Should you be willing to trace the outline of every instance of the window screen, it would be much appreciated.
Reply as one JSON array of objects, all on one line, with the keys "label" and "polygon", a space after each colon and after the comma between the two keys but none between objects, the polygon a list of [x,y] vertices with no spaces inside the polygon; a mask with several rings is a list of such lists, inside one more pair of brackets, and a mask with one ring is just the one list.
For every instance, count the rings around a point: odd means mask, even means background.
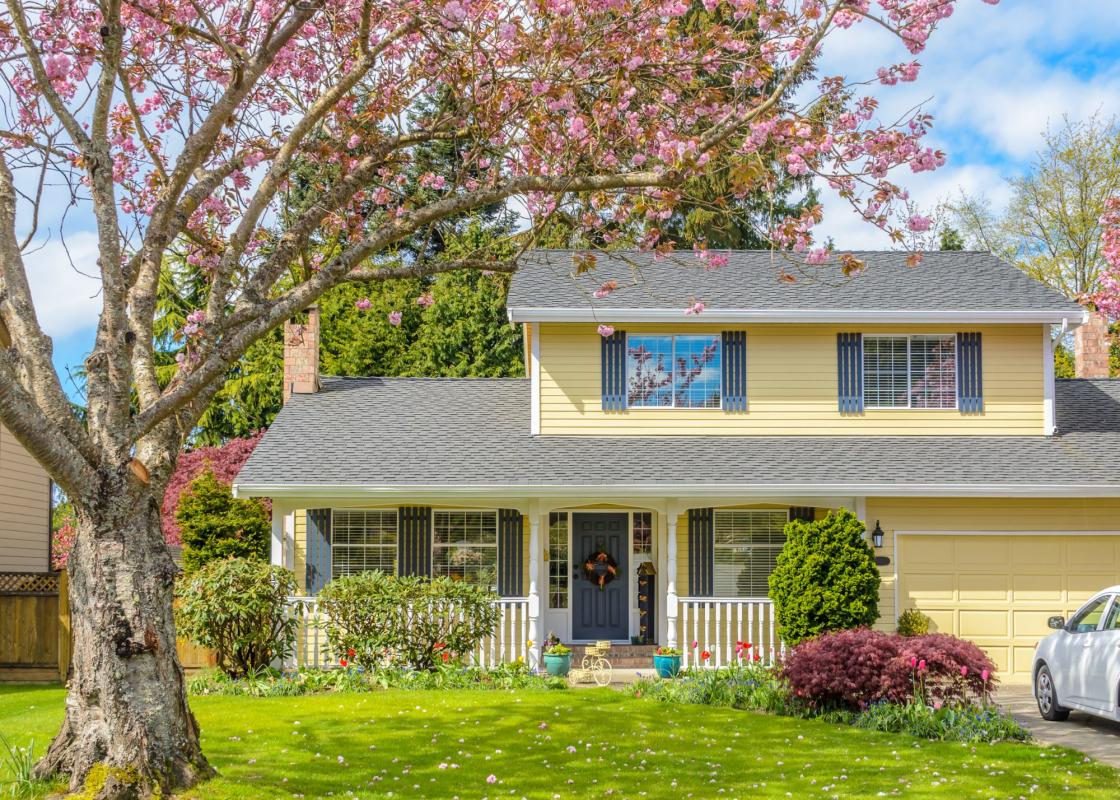
[{"label": "window screen", "polygon": [[789,515],[785,510],[715,511],[713,520],[714,534],[714,594],[718,597],[767,597],[769,590],[768,579],[776,564],[777,556],[785,541],[784,529]]},{"label": "window screen", "polygon": [[956,370],[956,337],[952,335],[917,335],[913,336],[863,336],[864,400],[867,408],[925,408],[954,409],[957,403]]}]

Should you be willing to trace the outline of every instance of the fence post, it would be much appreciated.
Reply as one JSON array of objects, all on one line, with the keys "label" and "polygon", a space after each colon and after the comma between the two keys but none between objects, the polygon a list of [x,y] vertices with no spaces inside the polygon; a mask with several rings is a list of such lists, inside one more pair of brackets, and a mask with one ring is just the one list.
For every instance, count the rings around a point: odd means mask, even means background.
[{"label": "fence post", "polygon": [[58,642],[58,669],[60,681],[65,684],[68,677],[71,655],[71,625],[68,588],[68,572],[64,569],[59,572],[58,591],[58,624],[57,628]]}]

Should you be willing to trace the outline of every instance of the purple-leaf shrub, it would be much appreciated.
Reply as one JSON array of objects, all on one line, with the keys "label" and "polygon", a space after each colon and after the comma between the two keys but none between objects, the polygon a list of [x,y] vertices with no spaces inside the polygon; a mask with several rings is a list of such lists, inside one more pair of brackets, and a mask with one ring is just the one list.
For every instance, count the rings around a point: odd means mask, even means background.
[{"label": "purple-leaf shrub", "polygon": [[975,644],[943,633],[909,637],[865,629],[853,629],[823,635],[801,643],[787,657],[782,667],[782,675],[794,695],[815,708],[842,707],[859,710],[876,701],[903,703],[914,700],[936,704],[966,703],[986,697],[995,683],[995,667],[989,657]]}]

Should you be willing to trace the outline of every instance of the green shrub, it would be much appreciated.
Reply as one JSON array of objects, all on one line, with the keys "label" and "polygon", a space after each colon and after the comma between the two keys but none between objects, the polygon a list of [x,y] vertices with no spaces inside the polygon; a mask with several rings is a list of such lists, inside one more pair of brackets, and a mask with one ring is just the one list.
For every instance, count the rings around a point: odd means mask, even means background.
[{"label": "green shrub", "polygon": [[292,652],[298,623],[297,615],[285,613],[286,599],[296,591],[295,577],[291,571],[258,560],[230,558],[205,564],[192,574],[182,577],[176,589],[176,621],[179,633],[195,644],[215,650],[219,667],[230,675],[246,675],[267,667],[274,659],[285,658]]},{"label": "green shrub", "polygon": [[497,596],[489,589],[446,578],[403,577],[374,572],[366,572],[334,579],[319,593],[319,605],[330,648],[343,660],[366,667],[399,666],[429,671],[440,664],[459,660],[473,651],[484,638],[493,635],[498,619]]},{"label": "green shrub", "polygon": [[230,486],[219,481],[212,470],[208,469],[192,481],[180,499],[176,517],[180,530],[183,547],[183,567],[189,573],[211,561],[233,557],[267,559],[270,545],[271,521],[263,503],[259,498],[234,498]]},{"label": "green shrub", "polygon": [[779,634],[787,645],[795,645],[804,640],[825,632],[872,625],[878,617],[878,595],[880,578],[871,547],[865,539],[865,526],[849,511],[841,509],[822,520],[809,522],[796,520],[786,525],[786,541],[778,556],[775,569],[769,579],[770,595],[775,605]]},{"label": "green shrub", "polygon": [[929,633],[930,626],[932,621],[929,617],[916,609],[911,608],[905,610],[899,615],[897,625],[897,633],[903,636],[923,636]]},{"label": "green shrub", "polygon": [[729,707],[775,713],[791,713],[793,708],[788,690],[781,681],[777,670],[756,663],[716,669],[696,669],[683,671],[675,679],[642,678],[628,686],[631,695],[672,703],[698,704]]},{"label": "green shrub", "polygon": [[927,739],[966,742],[1026,741],[1032,736],[1008,714],[993,706],[949,706],[935,707],[915,702],[906,704],[884,703],[873,704],[860,713],[849,715],[849,723],[858,728],[891,733],[905,733]]}]

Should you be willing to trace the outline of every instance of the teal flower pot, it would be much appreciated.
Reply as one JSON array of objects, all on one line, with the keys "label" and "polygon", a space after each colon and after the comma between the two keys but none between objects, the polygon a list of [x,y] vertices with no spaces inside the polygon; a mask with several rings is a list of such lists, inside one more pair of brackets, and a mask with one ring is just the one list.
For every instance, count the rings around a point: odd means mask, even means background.
[{"label": "teal flower pot", "polygon": [[673,678],[679,673],[681,665],[681,655],[654,655],[654,667],[659,677],[664,678]]},{"label": "teal flower pot", "polygon": [[556,677],[563,677],[569,674],[571,659],[571,653],[561,655],[553,655],[545,654],[543,657],[546,670],[548,675]]}]

